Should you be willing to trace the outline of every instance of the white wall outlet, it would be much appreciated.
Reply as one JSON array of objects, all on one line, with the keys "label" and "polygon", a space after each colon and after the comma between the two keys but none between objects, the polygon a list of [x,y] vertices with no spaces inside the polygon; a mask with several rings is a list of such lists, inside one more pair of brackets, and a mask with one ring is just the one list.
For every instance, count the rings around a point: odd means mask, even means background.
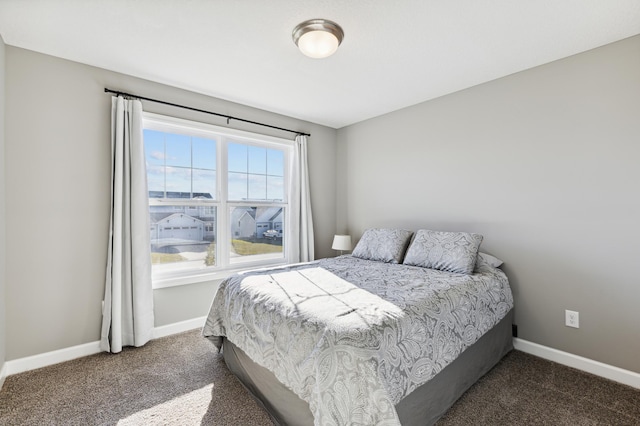
[{"label": "white wall outlet", "polygon": [[565,325],[569,327],[579,328],[579,312],[575,311],[567,310],[565,310]]}]

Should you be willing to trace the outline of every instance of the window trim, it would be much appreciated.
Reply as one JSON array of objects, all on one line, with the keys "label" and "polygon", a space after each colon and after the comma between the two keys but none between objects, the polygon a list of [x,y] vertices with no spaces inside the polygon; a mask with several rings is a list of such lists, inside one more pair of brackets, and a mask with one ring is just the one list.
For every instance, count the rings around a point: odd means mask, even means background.
[{"label": "window trim", "polygon": [[[216,139],[216,198],[206,203],[216,207],[216,241],[230,241],[229,216],[230,208],[242,205],[259,206],[264,205],[284,207],[285,221],[285,229],[292,229],[290,210],[292,185],[291,178],[294,145],[295,141],[266,135],[228,128],[206,123],[147,112],[143,112],[143,128],[167,132],[188,134],[194,136]],[[227,196],[227,146],[229,142],[242,143],[264,147],[271,147],[284,150],[284,178],[285,184],[283,201],[277,203],[256,200],[228,201]],[[217,245],[216,258],[220,260],[220,265],[206,268],[191,268],[187,271],[152,271],[152,288],[156,289],[204,282],[221,280],[235,273],[250,269],[286,265],[289,260],[288,246],[292,243],[286,240],[286,235],[291,232],[285,232],[285,239],[283,243],[283,256],[276,261],[269,259],[248,260],[241,263],[230,263],[228,254]],[[155,203],[167,205],[175,203],[188,204],[190,200],[178,200],[162,201],[158,199]]]}]

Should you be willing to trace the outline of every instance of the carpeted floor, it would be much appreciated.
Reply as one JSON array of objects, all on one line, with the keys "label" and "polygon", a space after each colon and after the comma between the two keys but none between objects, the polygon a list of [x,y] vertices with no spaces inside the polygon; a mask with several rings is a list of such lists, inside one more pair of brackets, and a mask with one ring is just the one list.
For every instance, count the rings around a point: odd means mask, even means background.
[{"label": "carpeted floor", "polygon": [[[269,417],[227,369],[222,358],[211,344],[200,336],[199,329],[153,341],[140,349],[127,348],[119,355],[99,354],[8,377],[0,394],[0,425],[272,425]],[[464,395],[439,422],[437,426],[466,425],[640,425],[640,390],[625,386],[519,352],[514,350]]]}]

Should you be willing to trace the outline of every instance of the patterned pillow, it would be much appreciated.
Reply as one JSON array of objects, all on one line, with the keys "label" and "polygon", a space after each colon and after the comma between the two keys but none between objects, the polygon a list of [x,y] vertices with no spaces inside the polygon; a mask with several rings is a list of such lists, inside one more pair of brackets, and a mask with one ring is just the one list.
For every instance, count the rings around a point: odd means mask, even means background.
[{"label": "patterned pillow", "polygon": [[484,237],[479,234],[460,232],[444,232],[425,230],[418,230],[406,254],[403,264],[466,274],[473,274],[479,247]]},{"label": "patterned pillow", "polygon": [[399,229],[376,229],[372,228],[365,231],[352,253],[353,256],[363,259],[391,263],[401,263],[413,232],[411,231]]}]

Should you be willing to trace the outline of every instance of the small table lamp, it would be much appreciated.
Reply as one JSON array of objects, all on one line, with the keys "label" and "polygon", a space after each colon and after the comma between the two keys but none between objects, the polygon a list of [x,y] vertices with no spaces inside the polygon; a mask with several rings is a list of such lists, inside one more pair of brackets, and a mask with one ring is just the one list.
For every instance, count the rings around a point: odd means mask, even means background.
[{"label": "small table lamp", "polygon": [[351,237],[350,235],[335,235],[333,240],[332,249],[339,250],[341,255],[343,254],[343,251],[351,250],[352,246]]}]

